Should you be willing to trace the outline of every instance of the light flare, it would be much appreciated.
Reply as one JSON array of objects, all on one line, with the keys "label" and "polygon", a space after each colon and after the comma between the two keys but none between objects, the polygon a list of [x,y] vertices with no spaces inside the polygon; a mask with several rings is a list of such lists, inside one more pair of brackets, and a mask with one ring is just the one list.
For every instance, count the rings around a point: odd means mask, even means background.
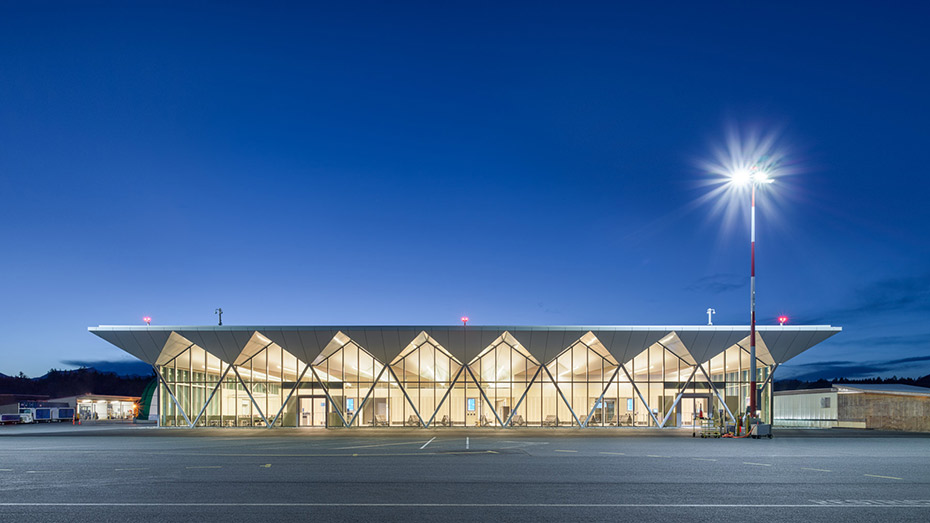
[{"label": "light flare", "polygon": [[775,187],[781,185],[785,178],[800,173],[799,164],[792,162],[792,150],[787,146],[780,130],[763,131],[757,127],[742,127],[732,124],[727,127],[724,140],[711,146],[711,152],[708,157],[697,159],[697,168],[706,176],[697,183],[710,189],[698,198],[698,205],[709,204],[714,215],[723,214],[725,228],[734,228],[739,218],[746,213],[747,203],[752,186],[756,186],[757,193],[766,193],[765,213],[777,214],[779,191],[771,191]]}]

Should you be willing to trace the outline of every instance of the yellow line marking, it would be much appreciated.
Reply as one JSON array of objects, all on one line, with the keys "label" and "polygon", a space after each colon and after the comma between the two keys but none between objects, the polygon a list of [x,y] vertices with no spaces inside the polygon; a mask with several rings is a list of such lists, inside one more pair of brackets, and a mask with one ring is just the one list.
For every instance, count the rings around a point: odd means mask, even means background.
[{"label": "yellow line marking", "polygon": [[625,453],[619,452],[599,452],[600,454],[613,455],[625,455]]},{"label": "yellow line marking", "polygon": [[576,453],[579,451],[575,450],[564,450],[556,449],[555,452],[563,452],[572,453]]},{"label": "yellow line marking", "polygon": [[899,477],[886,476],[882,475],[864,474],[864,476],[879,478],[887,479],[902,480],[904,479]]},{"label": "yellow line marking", "polygon": [[116,468],[115,471],[136,471],[145,470],[145,468]]},{"label": "yellow line marking", "polygon": [[693,460],[706,461],[718,461],[717,459],[703,458],[692,458]]},{"label": "yellow line marking", "polygon": [[760,463],[750,462],[743,462],[743,464],[759,466],[771,466],[771,464]]},{"label": "yellow line marking", "polygon": [[809,468],[803,467],[800,469],[805,470],[815,471],[824,472],[832,472],[831,470],[814,468]]},{"label": "yellow line marking", "polygon": [[498,454],[498,452],[492,450],[488,450],[487,453],[496,454]]},{"label": "yellow line marking", "polygon": [[222,468],[221,466],[187,466],[186,469],[215,469]]},{"label": "yellow line marking", "polygon": [[260,467],[265,468],[270,468],[271,466],[270,462],[269,464],[260,465]]}]

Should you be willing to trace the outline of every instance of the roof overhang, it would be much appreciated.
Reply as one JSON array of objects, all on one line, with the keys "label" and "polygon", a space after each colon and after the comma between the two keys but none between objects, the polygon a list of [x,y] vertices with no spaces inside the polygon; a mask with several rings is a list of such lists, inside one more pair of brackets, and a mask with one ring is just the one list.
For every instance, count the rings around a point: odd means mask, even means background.
[{"label": "roof overhang", "polygon": [[[624,363],[651,346],[672,335],[685,348],[695,361],[703,363],[731,347],[741,343],[750,335],[749,326],[702,325],[644,326],[470,326],[466,328],[459,326],[118,326],[103,325],[96,327],[88,327],[89,331],[150,365],[165,361],[166,352],[177,351],[179,339],[187,340],[226,362],[234,362],[244,352],[249,351],[255,337],[277,344],[304,362],[312,362],[338,334],[349,338],[382,362],[391,362],[412,340],[425,333],[460,361],[469,361],[506,332],[514,338],[540,362],[547,363],[588,333],[592,333],[619,362]],[[843,328],[824,325],[812,326],[780,326],[758,326],[756,330],[774,363],[783,363],[815,345],[840,332]]]}]

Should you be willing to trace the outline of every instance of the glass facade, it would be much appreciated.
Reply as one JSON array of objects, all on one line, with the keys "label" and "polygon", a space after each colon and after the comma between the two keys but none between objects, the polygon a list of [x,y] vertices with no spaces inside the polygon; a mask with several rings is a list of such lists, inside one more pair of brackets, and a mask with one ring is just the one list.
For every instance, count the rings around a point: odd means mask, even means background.
[{"label": "glass facade", "polygon": [[[255,427],[631,427],[692,427],[698,417],[718,416],[733,420],[748,408],[750,354],[745,339],[703,362],[697,362],[675,333],[670,333],[626,361],[618,361],[591,331],[557,352],[549,361],[541,362],[509,332],[504,332],[465,364],[423,331],[388,363],[381,361],[362,345],[341,332],[308,364],[256,331],[232,364],[192,343],[180,344],[172,357],[155,362],[159,376],[160,406],[159,421],[162,426]],[[757,347],[757,366],[763,419],[770,419],[772,390],[769,380],[774,363],[761,338]]]}]

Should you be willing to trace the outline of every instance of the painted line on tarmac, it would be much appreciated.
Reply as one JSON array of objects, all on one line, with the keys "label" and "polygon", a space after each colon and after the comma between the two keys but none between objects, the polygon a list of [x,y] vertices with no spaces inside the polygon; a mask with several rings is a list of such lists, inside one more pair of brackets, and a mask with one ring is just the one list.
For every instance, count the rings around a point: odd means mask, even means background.
[{"label": "painted line on tarmac", "polygon": [[749,462],[743,462],[743,464],[757,466],[765,466],[769,467],[773,465],[764,463]]},{"label": "painted line on tarmac", "polygon": [[202,507],[206,508],[221,507],[309,507],[406,508],[595,508],[766,508],[930,508],[930,500],[852,500],[842,503],[834,503],[828,500],[820,502],[783,504],[769,504],[679,503],[675,504],[661,503],[493,503],[346,503],[332,502],[328,503],[296,502],[232,502],[228,503],[218,502],[29,502],[0,502],[0,507],[65,507],[69,508],[86,507],[90,508],[101,507]]},{"label": "painted line on tarmac", "polygon": [[146,470],[146,468],[115,468],[114,471],[137,471]]},{"label": "painted line on tarmac", "polygon": [[28,470],[24,473],[31,474],[54,473],[68,472],[72,471],[70,469],[68,470]]},{"label": "painted line on tarmac", "polygon": [[420,447],[420,450],[425,449],[430,443],[436,439],[436,437],[434,437],[432,438]]},{"label": "painted line on tarmac", "polygon": [[271,458],[300,458],[323,457],[381,457],[404,456],[439,456],[453,454],[468,454],[497,453],[493,451],[476,451],[472,452],[462,451],[444,451],[430,453],[408,452],[380,453],[312,453],[290,454],[245,453],[207,453],[185,454],[162,453],[165,455],[209,457],[248,457]]},{"label": "painted line on tarmac", "polygon": [[718,461],[717,459],[705,458],[690,458],[693,460],[704,461],[708,461],[713,462]]},{"label": "painted line on tarmac", "polygon": [[654,458],[670,458],[670,456],[656,455],[647,455],[647,457]]},{"label": "painted line on tarmac", "polygon": [[222,466],[186,466],[185,469],[217,469],[222,468]]},{"label": "painted line on tarmac", "polygon": [[806,470],[822,472],[832,472],[831,470],[814,468],[801,467],[801,470]]},{"label": "painted line on tarmac", "polygon": [[626,455],[625,453],[619,452],[599,452],[600,454],[613,455]]},{"label": "painted line on tarmac", "polygon": [[899,477],[886,476],[882,475],[864,474],[864,476],[879,478],[885,479],[902,480],[904,479]]},{"label": "painted line on tarmac", "polygon": [[421,441],[415,441],[411,442],[391,443],[380,444],[362,445],[356,446],[338,447],[334,447],[333,450],[343,450],[363,448],[372,448],[392,446],[408,445],[412,445],[419,444]]},{"label": "painted line on tarmac", "polygon": [[554,452],[572,453],[576,453],[579,451],[575,450],[569,450],[555,449]]},{"label": "painted line on tarmac", "polygon": [[11,472],[14,470],[12,469],[0,469],[0,472]]}]

